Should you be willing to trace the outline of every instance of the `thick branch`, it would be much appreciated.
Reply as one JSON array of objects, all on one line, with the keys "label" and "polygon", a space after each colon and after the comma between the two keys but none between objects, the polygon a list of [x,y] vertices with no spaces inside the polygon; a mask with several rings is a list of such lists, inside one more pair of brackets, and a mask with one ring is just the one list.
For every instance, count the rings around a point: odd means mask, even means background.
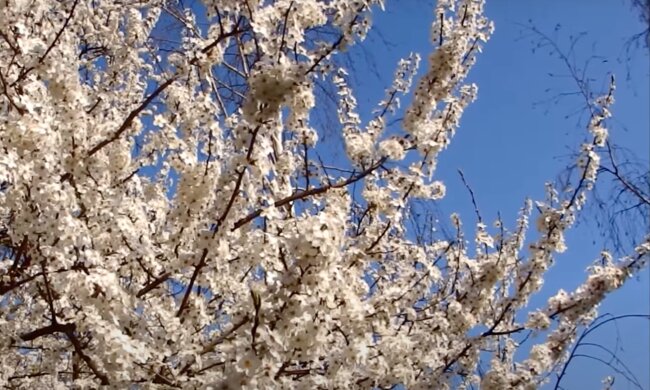
[{"label": "thick branch", "polygon": [[101,371],[90,357],[84,353],[83,349],[79,340],[72,330],[65,333],[73,345],[76,353],[83,359],[86,364],[97,378],[99,379],[101,384],[105,386],[110,384],[107,374]]},{"label": "thick branch", "polygon": [[146,294],[155,288],[169,279],[171,275],[171,273],[167,272],[165,272],[153,281],[138,291],[136,295],[137,298],[141,298]]},{"label": "thick branch", "polygon": [[22,334],[20,337],[23,341],[31,341],[43,336],[50,335],[56,333],[64,333],[73,332],[76,328],[75,324],[62,324],[56,323],[48,326],[37,329],[33,331]]},{"label": "thick branch", "polygon": [[76,326],[74,323],[63,324],[57,323],[52,324],[21,335],[20,338],[24,341],[31,341],[43,336],[51,335],[57,333],[61,333],[65,334],[72,344],[76,352],[84,361],[89,368],[100,381],[102,385],[109,385],[110,383],[107,375],[101,371],[90,357],[84,353],[83,349],[79,340],[75,334]]}]

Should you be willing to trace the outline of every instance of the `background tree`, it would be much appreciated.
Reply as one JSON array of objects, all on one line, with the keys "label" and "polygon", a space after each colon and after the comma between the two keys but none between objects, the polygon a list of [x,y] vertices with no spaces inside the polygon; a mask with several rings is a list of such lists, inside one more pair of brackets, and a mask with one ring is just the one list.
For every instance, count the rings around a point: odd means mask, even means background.
[{"label": "background tree", "polygon": [[[434,178],[439,155],[450,144],[465,108],[476,98],[477,88],[465,79],[493,28],[478,1],[439,1],[432,15],[432,53],[416,79],[421,56],[413,54],[400,61],[384,98],[366,120],[362,118],[344,66],[335,60],[338,53],[365,39],[380,1],[207,1],[192,7],[160,1],[133,3],[75,0],[71,2],[9,2],[0,13],[0,83],[3,99],[0,114],[1,239],[4,251],[0,278],[3,365],[0,380],[7,388],[82,386],[212,388],[277,388],[388,387],[433,388],[480,386],[487,389],[538,387],[571,356],[570,347],[583,327],[596,318],[598,304],[646,264],[650,245],[647,238],[619,261],[604,252],[582,285],[572,292],[559,291],[542,310],[529,311],[525,304],[540,289],[557,253],[565,251],[564,234],[573,224],[597,178],[602,154],[607,152],[607,122],[614,99],[614,79],[603,95],[593,99],[571,191],[559,191],[548,184],[546,200],[524,202],[516,225],[509,230],[499,218],[491,235],[478,207],[473,245],[468,240],[459,215],[452,214],[448,239],[426,235],[438,222],[409,213],[412,200],[443,198],[446,187]],[[338,146],[348,159],[334,164],[319,157],[332,151],[318,140],[328,130],[310,121],[322,99],[314,91],[318,82],[336,91]],[[517,354],[520,338],[531,332],[541,336],[524,359]],[[159,29],[172,19],[183,27],[161,34]],[[534,209],[536,236],[524,239]],[[400,109],[399,98],[407,96],[408,104]]]}]

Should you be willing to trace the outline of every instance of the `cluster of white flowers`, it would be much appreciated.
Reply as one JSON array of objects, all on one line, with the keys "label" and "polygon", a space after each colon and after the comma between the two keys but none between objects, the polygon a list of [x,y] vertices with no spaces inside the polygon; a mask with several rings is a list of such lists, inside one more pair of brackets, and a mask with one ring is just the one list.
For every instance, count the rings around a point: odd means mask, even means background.
[{"label": "cluster of white flowers", "polygon": [[[265,388],[385,388],[399,384],[418,389],[480,386],[495,389],[535,386],[561,361],[579,326],[591,319],[603,298],[647,264],[650,243],[646,240],[631,257],[590,267],[588,280],[572,293],[561,292],[519,326],[516,322],[531,295],[540,289],[555,252],[564,250],[564,238],[597,175],[599,149],[606,141],[611,94],[599,100],[589,128],[593,141],[583,148],[580,162],[582,183],[570,198],[562,200],[552,187],[545,202],[537,202],[539,238],[523,252],[533,202],[527,200],[512,232],[496,221],[497,235],[482,220],[476,227],[475,250],[468,249],[459,215],[451,215],[457,236],[446,240],[415,240],[409,206],[413,198],[438,199],[445,195],[445,185],[433,177],[438,155],[450,142],[466,106],[476,98],[477,87],[463,82],[493,27],[484,16],[482,0],[439,1],[433,15],[432,39],[435,47],[423,76],[413,84],[420,58],[416,53],[398,63],[394,80],[364,125],[345,71],[331,58],[368,34],[372,12],[383,6],[382,1],[358,0],[207,0],[190,10],[163,0],[141,2],[68,0],[59,2],[8,0],[0,8],[0,298],[0,384],[13,388]],[[322,128],[309,121],[317,102],[316,83],[330,83],[338,92],[339,129]],[[332,167],[320,160],[320,137],[339,130],[348,160]],[[511,335],[524,330],[547,332],[545,341],[533,347],[528,359],[515,365],[516,343]],[[400,114],[400,96],[407,99],[402,129],[386,128],[388,117]],[[170,21],[178,21],[179,32],[160,31]],[[482,351],[496,351],[487,362]],[[489,368],[481,378],[478,364]]]}]

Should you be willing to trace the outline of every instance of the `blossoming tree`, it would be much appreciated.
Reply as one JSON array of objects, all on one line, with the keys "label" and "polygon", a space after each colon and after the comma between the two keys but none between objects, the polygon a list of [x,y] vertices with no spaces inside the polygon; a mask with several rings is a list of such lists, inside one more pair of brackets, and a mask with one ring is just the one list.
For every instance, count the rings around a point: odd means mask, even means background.
[{"label": "blossoming tree", "polygon": [[[440,0],[432,13],[431,39],[434,47],[422,70],[416,53],[396,64],[395,78],[374,112],[361,115],[337,54],[363,40],[371,25],[370,13],[380,11],[382,0],[205,0],[198,9],[185,9],[165,0],[135,1],[101,0],[30,1],[5,0],[0,9],[0,292],[0,383],[9,388],[271,388],[386,388],[399,384],[415,389],[479,386],[486,389],[536,388],[563,363],[579,329],[595,317],[599,302],[647,263],[650,242],[641,240],[635,252],[617,261],[605,252],[582,285],[572,292],[559,291],[543,308],[531,312],[525,304],[540,288],[556,253],[565,250],[563,234],[573,223],[595,180],[614,91],[593,102],[585,143],[580,146],[579,176],[571,193],[559,193],[549,186],[547,199],[523,203],[516,226],[509,229],[498,221],[492,235],[482,220],[475,228],[474,246],[465,241],[459,217],[452,215],[457,238],[417,243],[406,222],[410,200],[443,198],[446,187],[434,178],[438,155],[450,144],[464,109],[477,97],[477,87],[464,81],[494,26],[484,17],[482,0]],[[348,160],[336,168],[322,164],[316,152],[324,129],[309,120],[318,105],[316,85],[330,85],[337,93],[339,131]],[[152,33],[162,19],[180,22],[179,45],[152,38]],[[519,336],[528,331],[541,336],[526,358],[516,359]],[[387,130],[387,118],[404,114],[399,129]],[[529,218],[534,218],[536,233],[525,239]],[[398,103],[403,96],[410,102],[402,109]]]}]

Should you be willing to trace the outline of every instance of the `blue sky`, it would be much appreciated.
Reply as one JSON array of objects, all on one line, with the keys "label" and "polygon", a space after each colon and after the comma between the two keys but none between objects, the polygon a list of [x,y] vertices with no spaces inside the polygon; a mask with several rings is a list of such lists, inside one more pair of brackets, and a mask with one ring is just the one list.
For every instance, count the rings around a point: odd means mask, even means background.
[{"label": "blue sky", "polygon": [[[543,199],[544,183],[554,179],[566,164],[566,155],[577,148],[585,133],[584,126],[577,125],[581,117],[571,114],[581,107],[581,97],[569,96],[555,104],[535,104],[562,93],[576,90],[574,82],[566,77],[567,69],[560,59],[543,49],[534,50],[539,37],[532,36],[526,26],[534,26],[556,41],[562,50],[568,50],[571,38],[583,34],[572,56],[580,68],[590,56],[602,56],[591,62],[588,74],[595,89],[606,87],[610,71],[617,77],[616,101],[609,133],[616,144],[629,148],[647,164],[650,147],[650,114],[648,51],[644,48],[632,51],[632,57],[626,60],[625,42],[644,28],[629,3],[622,0],[520,1],[495,0],[487,3],[487,14],[496,24],[495,32],[471,73],[470,79],[479,85],[479,99],[467,110],[450,148],[441,155],[437,176],[447,184],[447,196],[439,205],[444,212],[460,211],[466,226],[471,226],[475,219],[469,196],[456,171],[461,168],[475,193],[484,219],[494,221],[499,211],[507,225],[513,226],[518,210],[527,196],[539,200]],[[383,94],[383,89],[389,84],[398,59],[416,50],[425,59],[431,48],[429,37],[433,0],[388,0],[386,12],[374,14],[377,32],[371,34],[365,51],[355,49],[351,55],[357,60],[356,94],[362,112],[369,112]],[[586,278],[585,268],[597,258],[603,243],[594,224],[582,223],[567,234],[568,251],[560,256],[548,276],[544,289],[531,301],[531,307],[541,306],[559,287],[571,291]],[[618,356],[629,366],[645,389],[650,389],[650,328],[647,320],[630,319],[605,326],[591,336],[590,341],[613,349],[619,346]],[[648,270],[606,299],[599,312],[613,315],[650,313],[650,290]],[[599,388],[602,377],[615,373],[600,363],[582,358],[574,361],[562,384],[565,389],[584,389]],[[615,389],[631,388],[622,377],[617,377]],[[638,221],[642,230],[647,231],[647,221]],[[596,349],[584,349],[584,353],[593,353]]]}]

